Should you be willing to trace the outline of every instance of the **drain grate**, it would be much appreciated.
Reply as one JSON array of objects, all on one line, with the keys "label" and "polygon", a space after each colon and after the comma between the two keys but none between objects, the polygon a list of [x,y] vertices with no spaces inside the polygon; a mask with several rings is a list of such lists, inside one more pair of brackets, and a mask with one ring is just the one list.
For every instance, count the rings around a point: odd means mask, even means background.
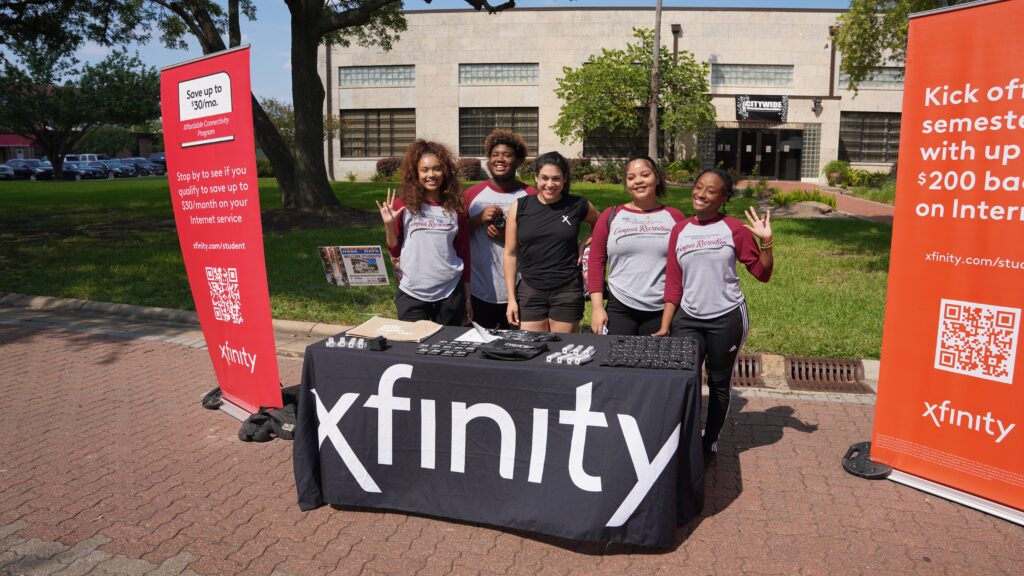
[{"label": "drain grate", "polygon": [[791,389],[796,390],[867,394],[874,392],[864,382],[864,372],[862,364],[858,361],[822,358],[796,357],[787,356],[785,360],[785,370],[787,383]]},{"label": "drain grate", "polygon": [[[739,354],[736,365],[733,371],[731,382],[732,386],[743,387],[766,387],[763,375],[763,366],[760,355],[752,354]],[[707,381],[706,373],[703,373],[703,378],[702,382],[705,386]]]}]

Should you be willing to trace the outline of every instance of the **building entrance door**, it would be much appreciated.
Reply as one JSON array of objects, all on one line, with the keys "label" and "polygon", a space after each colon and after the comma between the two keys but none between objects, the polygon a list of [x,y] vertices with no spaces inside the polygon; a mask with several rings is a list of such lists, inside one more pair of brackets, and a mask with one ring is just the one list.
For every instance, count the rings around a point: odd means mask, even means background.
[{"label": "building entrance door", "polygon": [[758,129],[717,129],[716,134],[716,165],[725,169],[734,169],[744,176],[752,175],[770,179],[799,180],[802,146],[802,130]]}]

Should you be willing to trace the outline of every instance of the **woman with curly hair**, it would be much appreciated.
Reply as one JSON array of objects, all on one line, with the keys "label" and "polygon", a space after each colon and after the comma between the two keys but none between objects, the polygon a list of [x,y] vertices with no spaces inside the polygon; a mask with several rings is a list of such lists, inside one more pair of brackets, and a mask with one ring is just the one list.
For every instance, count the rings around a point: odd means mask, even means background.
[{"label": "woman with curly hair", "polygon": [[455,161],[449,150],[440,143],[416,140],[408,148],[400,165],[401,182],[396,195],[389,188],[385,203],[376,202],[386,229],[386,242],[393,259],[401,259],[401,275],[395,301],[399,319],[407,321],[428,320],[444,325],[459,326],[471,320],[470,287],[471,268],[469,227]]}]

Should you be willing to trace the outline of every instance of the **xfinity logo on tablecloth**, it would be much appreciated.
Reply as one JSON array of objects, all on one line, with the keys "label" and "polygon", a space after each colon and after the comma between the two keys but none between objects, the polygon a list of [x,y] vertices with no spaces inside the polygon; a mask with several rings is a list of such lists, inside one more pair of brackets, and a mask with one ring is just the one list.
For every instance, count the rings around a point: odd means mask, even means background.
[{"label": "xfinity logo on tablecloth", "polygon": [[[624,414],[615,414],[631,458],[637,481],[607,523],[608,528],[622,526],[637,508],[676,452],[679,443],[680,427],[678,423],[661,446],[653,460],[648,460],[648,451],[634,417]],[[465,473],[468,422],[478,418],[489,419],[497,425],[500,432],[499,477],[513,481],[517,437],[515,422],[507,410],[493,403],[479,403],[468,406],[463,402],[451,402],[452,429],[450,441],[451,455],[450,472]],[[559,410],[558,423],[573,427],[567,465],[572,483],[581,491],[602,492],[601,476],[588,473],[583,467],[588,427],[609,427],[605,413],[591,411],[593,384],[589,382],[576,388],[574,410]],[[328,439],[360,487],[366,492],[381,493],[380,487],[352,449],[338,424],[359,398],[359,393],[344,393],[330,409],[325,405],[315,390],[311,390],[314,396],[318,424],[318,443],[321,448]],[[400,379],[413,377],[413,367],[408,364],[397,364],[388,368],[380,377],[377,394],[370,394],[362,407],[377,410],[377,465],[393,465],[393,424],[394,412],[412,412],[412,398],[393,395],[394,383]],[[546,462],[549,419],[549,409],[535,407],[532,412],[531,443],[527,482],[542,484]],[[420,423],[420,468],[436,470],[436,401],[431,399],[419,399]]]}]

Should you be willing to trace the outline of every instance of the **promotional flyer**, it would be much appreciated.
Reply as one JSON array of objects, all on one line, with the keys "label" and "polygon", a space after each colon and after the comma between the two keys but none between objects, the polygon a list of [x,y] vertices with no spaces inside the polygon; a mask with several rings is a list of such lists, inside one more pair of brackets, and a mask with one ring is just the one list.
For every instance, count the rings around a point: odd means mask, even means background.
[{"label": "promotional flyer", "polygon": [[252,122],[248,46],[162,69],[161,74],[161,106],[171,198],[184,261],[195,305],[218,381],[225,399],[253,413],[261,407],[281,407],[281,395],[264,256]]}]

